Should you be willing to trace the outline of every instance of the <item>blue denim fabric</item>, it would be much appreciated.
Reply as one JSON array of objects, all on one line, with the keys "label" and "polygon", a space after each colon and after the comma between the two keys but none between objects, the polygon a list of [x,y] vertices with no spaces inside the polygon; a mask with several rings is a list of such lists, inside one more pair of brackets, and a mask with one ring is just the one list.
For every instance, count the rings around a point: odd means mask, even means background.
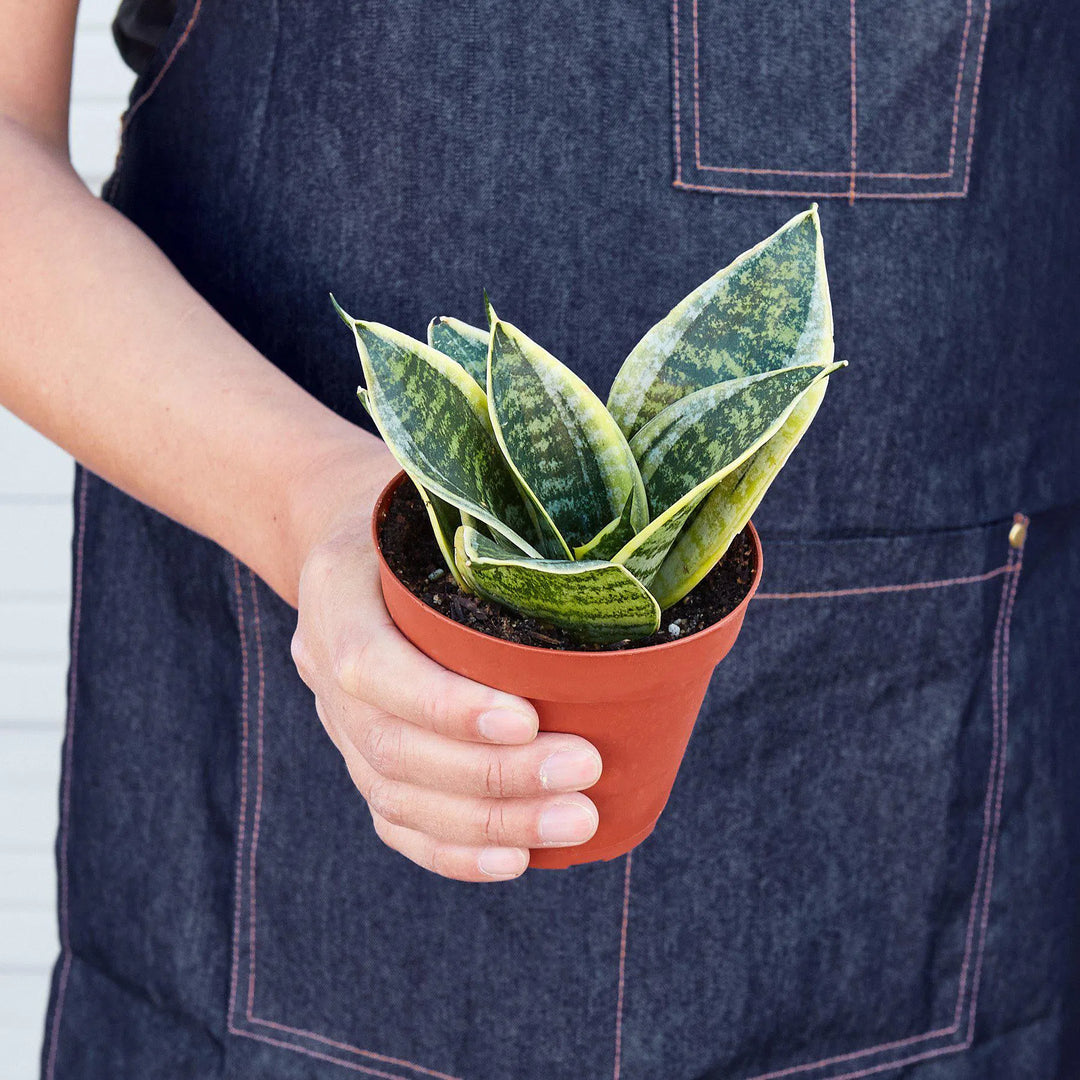
[{"label": "blue denim fabric", "polygon": [[1075,329],[1080,14],[1071,2],[890,2],[493,3],[180,3],[176,20],[138,83],[109,200],[146,231],[206,297],[276,365],[358,424],[356,355],[325,300],[331,287],[348,309],[419,334],[434,313],[482,321],[480,293],[603,391],[638,336],[691,288],[814,198],[821,200],[840,356],[852,361],[758,514],[766,572],[736,648],[718,669],[668,806],[653,836],[626,858],[486,887],[441,880],[383,847],[288,658],[294,613],[230,556],[82,471],[78,477],[72,694],[58,842],[62,940],[42,1058],[46,1080],[377,1076],[413,1080],[655,1080],[1073,1080],[1080,1075],[1080,756],[1077,613],[1080,596],[1080,400]]}]

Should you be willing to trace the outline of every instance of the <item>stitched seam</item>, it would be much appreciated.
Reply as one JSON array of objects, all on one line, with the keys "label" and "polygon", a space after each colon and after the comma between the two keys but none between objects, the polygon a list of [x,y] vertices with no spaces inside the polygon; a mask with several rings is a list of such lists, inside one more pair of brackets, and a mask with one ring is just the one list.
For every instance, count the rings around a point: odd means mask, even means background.
[{"label": "stitched seam", "polygon": [[[989,916],[989,908],[1001,812],[1006,759],[1003,745],[1007,736],[1007,715],[1009,628],[1022,559],[1022,548],[1019,554],[1011,549],[1006,564],[982,574],[935,581],[800,594],[758,594],[767,598],[780,599],[904,591],[976,583],[1005,575],[998,615],[991,666],[991,705],[993,741],[987,791],[984,797],[984,830],[966,936],[965,953],[961,968],[953,1026],[750,1078],[750,1080],[773,1080],[956,1033],[967,989],[966,982],[973,936],[974,917],[980,891],[983,897],[977,954],[969,1006],[969,1024],[965,1039],[903,1058],[836,1076],[832,1080],[852,1080],[938,1056],[968,1049],[972,1042]],[[326,1036],[255,1017],[251,1012],[255,973],[253,951],[249,968],[249,1022],[311,1039],[333,1047],[398,1065],[446,1080],[458,1080],[446,1074],[332,1040]],[[616,1016],[614,1080],[620,1076],[629,901],[631,888],[631,856],[628,852],[625,870]],[[407,1079],[235,1026],[230,1015],[229,1032],[389,1080]],[[259,781],[255,807],[261,808],[263,736],[263,691],[260,685],[258,716],[258,743]],[[253,848],[251,860],[251,946],[253,950],[255,929],[255,837],[258,826],[257,813],[253,828]],[[254,608],[259,669],[264,670],[255,577],[248,571]],[[985,881],[983,875],[991,801],[994,806]],[[1027,524],[1028,519],[1018,513],[1013,520]],[[998,693],[999,679],[1005,683],[1000,700]]]},{"label": "stitched seam", "polygon": [[[304,1029],[295,1028],[255,1016],[253,1010],[256,976],[255,953],[256,931],[256,856],[262,803],[265,696],[265,664],[258,597],[254,574],[248,569],[249,589],[252,602],[256,653],[256,669],[259,673],[255,728],[256,748],[256,779],[249,862],[248,1002],[245,1017],[251,1023],[311,1039],[332,1047],[368,1057],[387,1064],[400,1066],[442,1080],[460,1079],[410,1062],[356,1047]],[[348,1068],[393,1080],[408,1080],[397,1074],[391,1074],[310,1050],[303,1047],[239,1028],[235,1021],[235,1001],[237,981],[235,974],[231,993],[228,1026],[230,1032],[336,1063]],[[234,914],[233,971],[239,972],[240,910],[245,898],[242,883],[242,865],[247,836],[243,813],[241,813],[238,835],[236,906]],[[252,666],[248,654],[248,644],[241,613],[240,622],[243,672],[242,723],[245,750],[241,773],[241,789],[245,807],[247,799],[247,757],[246,730],[249,704],[248,681]],[[238,608],[243,611],[242,589],[238,594]]]},{"label": "stitched seam", "polygon": [[748,176],[763,175],[849,179],[848,189],[835,191],[792,191],[686,183],[682,178],[681,127],[678,104],[679,92],[679,68],[677,60],[679,38],[678,2],[673,0],[673,37],[676,60],[675,68],[676,176],[673,186],[697,191],[750,195],[822,198],[846,198],[852,204],[856,198],[893,198],[916,199],[966,197],[971,169],[975,120],[984,49],[990,17],[990,0],[985,2],[978,60],[969,114],[969,133],[963,186],[960,190],[917,192],[862,192],[855,190],[855,178],[882,180],[895,179],[918,181],[952,178],[955,172],[960,110],[972,18],[972,0],[967,0],[953,103],[948,171],[927,173],[860,171],[855,167],[856,127],[856,81],[855,0],[851,0],[851,34],[852,162],[849,170],[795,170],[711,165],[702,162],[700,148],[700,88],[698,26],[698,0],[692,0],[692,29],[694,41],[694,84],[695,100],[694,123],[695,165],[699,171],[739,174]]},{"label": "stitched seam", "polygon": [[969,132],[966,153],[966,158],[963,191],[966,196],[969,188],[978,100],[981,83],[984,57],[991,11],[991,0],[986,0],[985,11],[981,33],[972,98],[972,103],[969,122]]},{"label": "stitched seam", "polygon": [[[969,1024],[965,1037],[960,1043],[951,1043],[900,1059],[836,1076],[831,1080],[853,1080],[922,1060],[968,1049],[973,1041],[974,1025],[989,914],[989,906],[1001,810],[1001,794],[1005,777],[1005,742],[1007,735],[1007,690],[1008,634],[1013,602],[1022,563],[1022,551],[1010,548],[1007,563],[988,575],[978,575],[929,585],[979,582],[997,574],[1005,574],[995,630],[991,664],[991,695],[992,745],[987,788],[984,798],[984,827],[975,882],[965,938],[965,953],[961,968],[953,1023],[950,1027],[840,1055],[751,1077],[750,1080],[772,1080],[848,1061],[958,1032],[965,994],[977,899],[982,896],[979,941],[969,1006]],[[1013,522],[1028,524],[1027,516],[1017,513]],[[1003,677],[1006,690],[999,700],[998,685]],[[990,817],[991,802],[994,806],[993,822]],[[987,860],[987,837],[990,853]]]},{"label": "stitched seam", "polygon": [[[823,198],[849,198],[849,191],[801,191],[781,189],[744,188],[698,184],[685,181],[680,181],[672,185],[683,189],[715,193]],[[866,192],[856,190],[854,199],[876,199],[895,198],[912,200],[938,198],[963,198],[967,191],[954,190],[927,192]]]},{"label": "stitched seam", "polygon": [[243,882],[243,839],[246,833],[246,810],[248,795],[247,759],[249,740],[249,669],[243,595],[240,578],[240,563],[234,556],[233,561],[234,588],[237,608],[237,624],[239,641],[241,646],[241,757],[240,805],[237,832],[237,847],[235,867],[233,937],[234,945],[231,966],[229,1006],[228,1016],[230,1025],[235,1012],[239,968],[239,951],[236,945],[240,936],[240,899]]},{"label": "stitched seam", "polygon": [[679,18],[678,0],[673,0],[672,15],[673,49],[673,113],[675,156],[675,184],[681,183],[682,175],[681,119],[680,106],[680,67],[678,22]]},{"label": "stitched seam", "polygon": [[118,177],[123,163],[126,146],[126,135],[133,119],[138,112],[157,90],[166,74],[187,42],[201,11],[203,0],[196,0],[192,13],[181,34],[151,84],[130,106],[124,113],[121,122],[119,147],[113,173],[113,178]]},{"label": "stitched seam", "polygon": [[261,1033],[249,1031],[230,1024],[229,1032],[234,1035],[246,1038],[304,1055],[319,1060],[335,1064],[350,1070],[389,1080],[409,1080],[400,1074],[394,1074],[346,1060],[289,1042],[271,1037]]},{"label": "stitched seam", "polygon": [[50,1020],[49,1049],[45,1072],[46,1080],[53,1080],[58,1050],[59,1027],[61,1023],[72,961],[72,949],[70,936],[68,851],[70,834],[73,748],[76,713],[77,674],[81,620],[86,507],[87,473],[83,468],[80,473],[71,646],[64,756],[64,774],[59,845],[59,934],[63,959],[58,984],[53,1014]]},{"label": "stitched seam", "polygon": [[255,988],[256,954],[256,862],[260,828],[264,773],[263,742],[263,724],[265,693],[265,668],[260,615],[254,575],[249,571],[249,589],[252,602],[258,676],[257,712],[259,732],[257,751],[256,793],[252,824],[249,876],[250,914],[249,937],[249,972],[246,1016],[249,1020],[253,1019],[253,1008]]},{"label": "stitched seam", "polygon": [[625,863],[623,907],[620,937],[616,1018],[613,1080],[619,1080],[621,1063],[622,1029],[628,919],[631,885],[632,851],[627,853]]},{"label": "stitched seam", "polygon": [[957,80],[954,96],[953,114],[951,128],[948,177],[952,177],[955,167],[955,156],[958,136],[959,114],[962,84],[966,61],[968,44],[973,12],[972,0],[966,0],[965,24],[963,30],[961,46],[961,55]]},{"label": "stitched seam", "polygon": [[853,205],[856,186],[857,152],[857,73],[856,57],[857,45],[856,20],[856,0],[850,0],[850,15],[849,22],[850,44],[850,176],[848,192],[849,202]]},{"label": "stitched seam", "polygon": [[1011,561],[986,573],[953,578],[909,583],[832,590],[783,593],[757,593],[755,599],[788,600],[838,597],[900,592],[930,589],[982,582],[1012,571]]}]

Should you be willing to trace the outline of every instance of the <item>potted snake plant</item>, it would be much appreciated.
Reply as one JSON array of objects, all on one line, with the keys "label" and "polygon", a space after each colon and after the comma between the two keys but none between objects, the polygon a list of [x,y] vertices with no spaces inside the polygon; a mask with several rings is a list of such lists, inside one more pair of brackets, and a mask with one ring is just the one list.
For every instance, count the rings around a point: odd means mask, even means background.
[{"label": "potted snake plant", "polygon": [[[701,285],[645,334],[621,366],[605,405],[579,377],[486,303],[486,330],[444,316],[432,320],[425,343],[384,325],[355,319],[333,304],[354,335],[365,379],[358,396],[403,470],[381,496],[373,520],[384,598],[396,625],[424,653],[460,674],[533,700],[543,729],[579,734],[594,743],[605,762],[602,778],[588,791],[600,814],[595,837],[578,847],[533,850],[530,866],[559,867],[616,857],[649,835],[666,804],[714,667],[733,645],[762,569],[761,548],[749,517],[812,421],[833,371],[832,319],[817,208],[812,206]],[[442,567],[430,572],[456,602],[440,608],[386,559],[386,517],[408,495],[425,509]],[[672,617],[740,538],[750,567],[736,603],[688,633]],[[483,633],[453,609],[475,612],[479,604],[507,616]],[[547,647],[513,634],[515,620],[548,628]]]}]

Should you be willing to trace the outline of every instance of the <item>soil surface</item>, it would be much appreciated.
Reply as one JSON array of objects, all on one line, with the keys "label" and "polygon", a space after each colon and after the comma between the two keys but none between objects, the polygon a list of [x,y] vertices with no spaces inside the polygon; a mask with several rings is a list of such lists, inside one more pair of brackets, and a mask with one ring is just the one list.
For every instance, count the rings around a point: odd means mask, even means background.
[{"label": "soil surface", "polygon": [[750,588],[754,571],[754,548],[746,529],[736,538],[723,558],[687,596],[661,613],[660,629],[649,637],[598,646],[574,641],[564,630],[537,619],[518,614],[476,595],[463,593],[448,570],[436,542],[426,510],[414,486],[406,480],[396,490],[380,529],[381,548],[390,568],[414,595],[447,617],[480,632],[512,642],[532,646],[583,651],[605,651],[643,647],[670,642],[707,628],[736,608]]}]

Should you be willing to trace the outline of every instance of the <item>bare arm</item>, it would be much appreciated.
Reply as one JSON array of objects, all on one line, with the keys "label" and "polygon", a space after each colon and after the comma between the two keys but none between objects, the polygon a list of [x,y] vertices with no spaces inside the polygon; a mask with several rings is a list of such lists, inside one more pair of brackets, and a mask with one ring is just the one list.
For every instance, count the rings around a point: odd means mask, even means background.
[{"label": "bare arm", "polygon": [[0,401],[109,481],[232,551],[295,605],[304,540],[321,525],[308,502],[322,463],[334,458],[349,463],[358,483],[378,483],[393,471],[380,441],[320,404],[260,356],[189,285],[147,237],[85,188],[66,159],[67,101],[75,3],[6,2],[0,16],[0,325]]},{"label": "bare arm", "polygon": [[315,696],[317,712],[343,757],[384,841],[415,861],[446,876],[472,880],[513,877],[524,869],[528,847],[582,842],[596,830],[596,807],[579,791],[599,776],[599,755],[580,737],[538,732],[531,704],[449,673],[415,650],[393,627],[382,604],[367,524],[377,492],[397,467],[379,440],[334,414],[265,360],[198,295],[147,237],[83,186],[68,162],[66,131],[76,0],[0,0],[0,326],[0,401],[105,479],[233,552],[299,610],[293,658]]}]

